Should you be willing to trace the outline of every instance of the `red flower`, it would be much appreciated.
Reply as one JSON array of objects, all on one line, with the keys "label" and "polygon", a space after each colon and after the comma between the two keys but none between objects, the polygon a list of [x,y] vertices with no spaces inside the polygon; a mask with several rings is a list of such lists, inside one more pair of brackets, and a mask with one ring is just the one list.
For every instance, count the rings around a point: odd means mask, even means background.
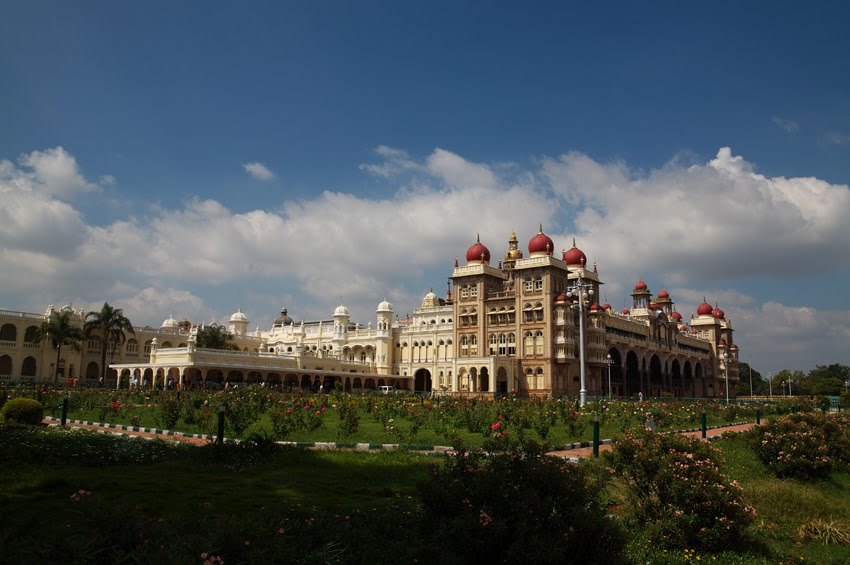
[{"label": "red flower", "polygon": [[499,424],[498,422],[491,425],[491,429],[496,430],[500,428],[500,422]]}]

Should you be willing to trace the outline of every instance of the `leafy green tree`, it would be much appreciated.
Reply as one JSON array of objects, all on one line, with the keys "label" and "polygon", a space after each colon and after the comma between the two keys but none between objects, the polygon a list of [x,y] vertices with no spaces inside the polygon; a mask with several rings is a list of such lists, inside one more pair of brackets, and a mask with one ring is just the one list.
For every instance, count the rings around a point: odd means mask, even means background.
[{"label": "leafy green tree", "polygon": [[196,343],[197,347],[201,348],[231,350],[238,349],[237,345],[233,343],[233,336],[224,325],[213,323],[204,326],[197,332]]},{"label": "leafy green tree", "polygon": [[754,395],[768,394],[768,385],[759,372],[755,370],[746,362],[739,362],[739,376],[740,380],[736,387],[736,396],[749,396],[751,392],[750,383],[750,378],[752,375],[752,391]]},{"label": "leafy green tree", "polygon": [[772,377],[773,396],[787,395],[789,386],[787,383],[790,381],[790,391],[792,395],[797,396],[812,394],[808,385],[805,373],[798,370],[793,372],[787,369],[783,369]]},{"label": "leafy green tree", "polygon": [[54,371],[53,380],[55,384],[58,377],[58,371],[62,347],[66,346],[74,350],[79,350],[79,345],[83,335],[82,329],[71,321],[72,312],[67,310],[53,311],[48,319],[42,323],[35,336],[37,343],[43,339],[50,339],[56,351],[56,361],[54,365]]},{"label": "leafy green tree", "polygon": [[844,386],[844,382],[850,377],[850,366],[835,363],[828,365],[817,365],[816,368],[810,371],[807,377],[807,387],[809,390],[809,394],[820,395],[839,395]]},{"label": "leafy green tree", "polygon": [[101,344],[101,382],[105,382],[107,349],[111,347],[113,354],[116,348],[120,348],[126,340],[126,334],[136,335],[129,319],[123,315],[123,310],[119,308],[114,308],[105,301],[100,311],[91,311],[87,313],[83,331],[84,335],[90,339],[96,338]]}]

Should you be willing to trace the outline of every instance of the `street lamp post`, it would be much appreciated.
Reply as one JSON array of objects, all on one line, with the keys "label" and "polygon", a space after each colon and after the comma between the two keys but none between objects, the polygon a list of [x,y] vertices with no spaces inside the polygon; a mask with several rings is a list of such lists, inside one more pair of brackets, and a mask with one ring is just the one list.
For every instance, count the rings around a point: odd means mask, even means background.
[{"label": "street lamp post", "polygon": [[606,357],[606,362],[608,369],[608,400],[611,401],[612,394],[611,381],[611,368],[614,362],[609,352]]},{"label": "street lamp post", "polygon": [[728,353],[724,353],[723,356],[725,373],[726,395],[726,404],[729,404],[729,383],[728,366],[730,357],[729,357]]},{"label": "street lamp post", "polygon": [[583,316],[583,304],[584,300],[592,296],[594,292],[591,284],[586,283],[581,279],[584,272],[584,268],[578,269],[576,282],[572,286],[568,287],[566,297],[574,297],[578,300],[580,344],[579,342],[580,356],[580,406],[585,406],[587,397],[586,382],[585,353],[584,325]]},{"label": "street lamp post", "polygon": [[753,391],[752,374],[752,369],[751,364],[748,364],[749,372],[749,376],[751,393],[750,398],[752,402],[752,400],[754,395]]}]

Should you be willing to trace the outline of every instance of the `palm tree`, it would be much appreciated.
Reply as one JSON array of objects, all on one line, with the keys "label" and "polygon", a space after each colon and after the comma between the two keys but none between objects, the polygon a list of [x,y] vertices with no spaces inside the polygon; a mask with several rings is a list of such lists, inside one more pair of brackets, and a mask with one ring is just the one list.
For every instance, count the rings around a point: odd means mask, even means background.
[{"label": "palm tree", "polygon": [[58,377],[58,369],[63,345],[68,346],[74,350],[78,350],[80,341],[83,337],[83,333],[79,326],[73,324],[71,320],[72,312],[67,310],[57,311],[52,311],[48,320],[44,321],[36,333],[35,340],[37,343],[43,339],[50,339],[56,349],[56,362],[54,366],[54,385]]},{"label": "palm tree", "polygon": [[107,346],[111,346],[113,352],[125,342],[126,338],[125,332],[130,334],[135,335],[131,322],[123,314],[123,310],[119,308],[114,308],[105,301],[100,311],[91,311],[87,313],[83,331],[87,338],[96,338],[101,342],[101,383],[105,383]]},{"label": "palm tree", "polygon": [[233,343],[233,336],[224,325],[213,323],[198,330],[196,344],[198,348],[203,348],[229,350],[236,349],[238,350],[238,346]]}]

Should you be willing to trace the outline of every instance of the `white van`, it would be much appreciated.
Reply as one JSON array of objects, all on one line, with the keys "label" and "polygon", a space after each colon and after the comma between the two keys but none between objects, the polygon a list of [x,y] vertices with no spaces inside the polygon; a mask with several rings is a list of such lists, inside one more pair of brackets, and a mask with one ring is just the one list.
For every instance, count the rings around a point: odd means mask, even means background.
[{"label": "white van", "polygon": [[391,386],[379,386],[378,389],[381,394],[389,394],[393,393],[395,389],[394,386],[390,385]]}]

